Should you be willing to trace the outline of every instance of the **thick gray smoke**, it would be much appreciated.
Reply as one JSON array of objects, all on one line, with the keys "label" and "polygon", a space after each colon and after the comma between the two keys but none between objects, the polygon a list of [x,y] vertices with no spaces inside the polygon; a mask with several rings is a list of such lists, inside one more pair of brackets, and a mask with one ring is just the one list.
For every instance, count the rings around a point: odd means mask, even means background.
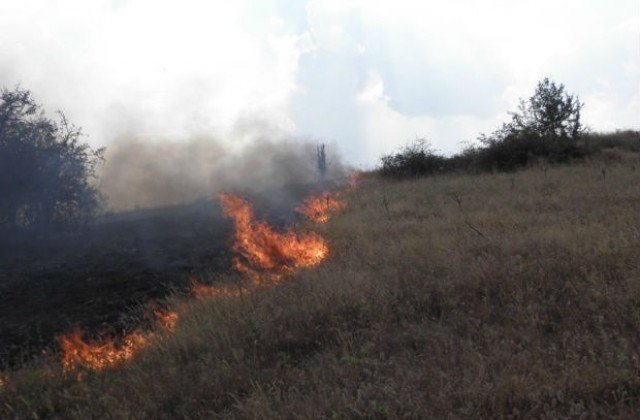
[{"label": "thick gray smoke", "polygon": [[[107,197],[109,209],[117,211],[176,204],[188,203],[203,198],[211,198],[216,194],[223,191],[237,192],[261,195],[272,200],[285,200],[290,192],[306,188],[321,187],[317,161],[317,142],[299,140],[275,135],[267,137],[253,136],[250,140],[236,132],[234,140],[245,145],[238,146],[228,139],[224,140],[210,136],[194,136],[188,139],[158,140],[135,137],[124,137],[111,143],[107,148],[106,161],[100,175],[100,189]],[[334,146],[328,145],[327,150],[327,180],[328,184],[344,182],[350,170],[342,162]]]}]

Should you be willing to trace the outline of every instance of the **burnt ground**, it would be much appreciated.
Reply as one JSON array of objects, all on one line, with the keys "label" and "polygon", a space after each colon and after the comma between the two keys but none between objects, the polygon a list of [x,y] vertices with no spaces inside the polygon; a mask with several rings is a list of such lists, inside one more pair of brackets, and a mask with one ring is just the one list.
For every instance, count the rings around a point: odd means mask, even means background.
[{"label": "burnt ground", "polygon": [[[117,334],[141,327],[140,308],[152,300],[157,302],[175,293],[188,293],[191,278],[206,282],[231,269],[232,222],[223,216],[217,200],[203,200],[191,204],[133,211],[106,216],[94,226],[74,235],[20,236],[8,237],[0,233],[0,367],[17,364],[40,354],[45,350],[57,352],[56,336],[80,326],[88,337],[97,337],[106,331]],[[258,217],[278,227],[295,223],[296,217],[293,208],[313,189],[313,185],[291,185],[272,191],[248,192],[244,194],[254,206]]]},{"label": "burnt ground", "polygon": [[0,365],[11,365],[40,353],[48,348],[56,352],[56,335],[80,326],[90,336],[96,336],[108,329],[117,333],[135,328],[139,318],[132,315],[151,300],[161,300],[173,292],[187,291],[190,277],[210,276],[229,269],[231,258],[229,248],[232,232],[231,222],[221,217],[219,208],[211,202],[202,202],[191,205],[132,212],[108,217],[80,234],[3,238],[0,244]]}]

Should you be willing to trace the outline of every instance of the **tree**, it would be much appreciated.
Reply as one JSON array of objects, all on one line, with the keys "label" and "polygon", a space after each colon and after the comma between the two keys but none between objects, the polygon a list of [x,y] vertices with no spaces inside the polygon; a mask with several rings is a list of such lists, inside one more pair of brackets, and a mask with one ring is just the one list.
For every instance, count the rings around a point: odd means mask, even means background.
[{"label": "tree", "polygon": [[326,145],[322,144],[317,146],[316,155],[316,159],[317,167],[319,175],[320,183],[323,185],[326,179],[327,169],[327,162],[325,150],[325,146]]},{"label": "tree", "polygon": [[581,122],[581,111],[584,105],[577,97],[567,93],[563,84],[558,84],[546,78],[539,82],[533,95],[528,100],[520,99],[518,111],[511,113],[512,120],[490,136],[481,135],[480,140],[486,147],[482,152],[482,157],[486,160],[485,165],[490,164],[499,169],[512,169],[525,164],[535,157],[542,157],[555,162],[567,160],[584,155],[585,151],[580,146],[580,140],[585,130]]},{"label": "tree", "polygon": [[547,147],[562,146],[560,143],[576,145],[584,130],[580,120],[581,110],[584,105],[578,98],[567,93],[563,84],[558,85],[547,78],[538,83],[535,93],[527,102],[521,99],[518,112],[512,114],[512,120],[510,128],[514,131],[536,133],[542,141],[547,143]]},{"label": "tree", "polygon": [[100,208],[103,199],[94,184],[97,165],[103,161],[104,149],[93,150],[89,145],[79,141],[82,136],[81,129],[69,123],[61,111],[57,122],[46,117],[40,107],[33,99],[30,92],[17,87],[12,91],[5,89],[0,90],[0,228],[38,229],[65,228],[85,223],[92,219]]}]

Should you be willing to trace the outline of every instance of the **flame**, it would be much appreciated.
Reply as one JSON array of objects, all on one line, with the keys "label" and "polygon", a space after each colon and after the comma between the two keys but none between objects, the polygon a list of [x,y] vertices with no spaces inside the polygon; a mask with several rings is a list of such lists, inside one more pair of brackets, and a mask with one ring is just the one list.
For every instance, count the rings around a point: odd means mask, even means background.
[{"label": "flame", "polygon": [[359,181],[362,176],[362,171],[358,170],[356,170],[349,176],[347,184],[348,186],[348,190],[351,191],[355,190]]},{"label": "flame", "polygon": [[329,219],[331,215],[343,209],[346,205],[339,193],[335,193],[325,192],[324,194],[318,195],[313,194],[306,198],[303,203],[295,208],[295,211],[301,213],[310,220],[317,223],[326,223]]},{"label": "flame", "polygon": [[167,309],[157,307],[153,309],[153,313],[156,319],[156,324],[166,331],[170,333],[174,331],[179,317],[177,312]]},{"label": "flame", "polygon": [[[256,220],[252,205],[236,194],[222,193],[220,198],[225,216],[233,219],[236,231],[232,249],[241,256],[234,258],[234,267],[239,271],[249,275],[249,286],[256,288],[275,284],[295,269],[319,264],[328,254],[328,245],[322,237],[315,233],[297,233],[290,230],[283,232],[277,232],[265,222]],[[118,365],[133,357],[142,349],[158,338],[157,333],[136,331],[126,334],[118,340],[108,336],[96,341],[84,341],[82,329],[75,329],[70,332],[56,337],[61,349],[61,362],[64,373],[81,368],[99,370]],[[312,195],[295,209],[317,223],[325,223],[332,214],[346,207],[340,192],[332,193],[326,192],[320,195]],[[235,285],[205,285],[191,279],[191,292],[194,297],[201,298],[216,296],[240,296],[243,289]],[[170,333],[174,332],[179,316],[177,312],[159,307],[152,303],[152,309],[156,319],[156,324],[163,330]],[[361,173],[356,170],[348,180],[349,190],[353,190]],[[0,389],[6,385],[7,378],[0,375]]]},{"label": "flame", "polygon": [[[343,196],[345,191],[340,191],[336,192],[325,192],[320,195],[313,193],[303,201],[303,203],[296,207],[295,211],[302,214],[308,219],[317,223],[326,223],[332,215],[345,208],[346,208],[346,202]],[[355,171],[348,177],[346,191],[354,191],[362,174],[361,171]]]},{"label": "flame", "polygon": [[224,214],[234,220],[235,228],[235,238],[232,249],[243,258],[236,257],[234,261],[234,267],[238,270],[245,273],[255,273],[259,271],[276,272],[289,272],[296,268],[311,266],[320,263],[328,254],[328,247],[325,241],[320,235],[313,233],[277,232],[265,222],[256,220],[251,204],[238,195],[224,193],[219,196],[223,207]]},{"label": "flame", "polygon": [[235,297],[240,296],[241,292],[241,288],[231,285],[208,285],[200,283],[193,278],[191,281],[191,293],[194,297],[198,299],[202,299],[210,297],[231,296]]},{"label": "flame", "polygon": [[[77,328],[70,332],[56,337],[61,349],[61,362],[64,373],[81,368],[88,368],[94,370],[102,370],[109,367],[118,365],[132,358],[143,348],[157,338],[157,334],[151,331],[147,332],[135,331],[125,334],[121,339],[116,339],[111,336],[105,335],[100,340],[92,341],[83,340],[83,333],[81,329]],[[156,307],[152,309],[156,319],[156,324],[162,329],[170,333],[174,330],[179,317],[177,312]]]},{"label": "flame", "polygon": [[112,338],[105,338],[99,341],[84,341],[82,330],[77,328],[69,333],[58,336],[57,339],[60,345],[63,371],[66,372],[83,367],[95,370],[101,370],[105,368],[119,364],[126,360],[130,359],[143,347],[148,343],[148,339],[143,333],[136,331],[126,335],[118,342]]}]

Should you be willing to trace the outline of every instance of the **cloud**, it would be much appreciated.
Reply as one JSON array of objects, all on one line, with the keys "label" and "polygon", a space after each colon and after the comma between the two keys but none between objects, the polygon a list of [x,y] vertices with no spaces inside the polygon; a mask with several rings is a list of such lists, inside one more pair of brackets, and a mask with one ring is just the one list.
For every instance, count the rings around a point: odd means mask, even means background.
[{"label": "cloud", "polygon": [[181,2],[142,0],[120,1],[93,1],[63,0],[52,2],[26,0],[0,6],[0,57],[2,84],[10,86],[19,83],[35,92],[37,99],[51,109],[64,109],[71,119],[91,133],[94,143],[105,143],[114,137],[133,131],[137,134],[183,134],[231,127],[242,114],[257,112],[267,115],[288,130],[294,126],[287,103],[295,87],[297,57],[307,49],[304,36],[258,18],[278,12],[277,2],[263,2],[261,16],[254,16],[253,2],[243,1],[228,3],[188,0]]},{"label": "cloud", "polygon": [[213,2],[202,0],[93,0],[15,0],[0,3],[0,85],[9,86],[19,83],[34,92],[36,99],[50,110],[63,109],[72,121],[83,127],[94,145],[106,145],[118,138],[155,138],[186,139],[208,133],[229,147],[239,149],[248,141],[234,136],[238,121],[268,121],[268,126],[295,138],[309,136],[335,142],[349,161],[371,167],[383,154],[416,137],[429,137],[438,149],[449,152],[459,149],[460,142],[473,140],[479,133],[494,130],[516,105],[518,98],[530,96],[537,81],[548,75],[585,100],[585,122],[595,129],[640,128],[640,48],[640,15],[636,0],[622,0],[608,5],[596,0],[451,1],[438,3],[403,0],[317,0],[292,2],[283,0]]},{"label": "cloud", "polygon": [[[302,58],[301,79],[305,94],[296,100],[298,130],[311,129],[341,141],[349,158],[367,165],[373,165],[379,156],[416,137],[430,137],[436,148],[448,152],[459,150],[461,142],[472,141],[482,132],[492,131],[508,118],[507,111],[515,109],[518,99],[530,97],[538,81],[549,75],[586,101],[585,122],[595,129],[631,127],[640,128],[640,88],[637,69],[640,64],[638,9],[634,1],[625,1],[608,8],[595,1],[484,1],[459,0],[438,4],[401,0],[393,1],[312,1],[308,7],[309,28],[316,46],[314,53]],[[307,114],[322,115],[323,126],[310,121]]]}]

